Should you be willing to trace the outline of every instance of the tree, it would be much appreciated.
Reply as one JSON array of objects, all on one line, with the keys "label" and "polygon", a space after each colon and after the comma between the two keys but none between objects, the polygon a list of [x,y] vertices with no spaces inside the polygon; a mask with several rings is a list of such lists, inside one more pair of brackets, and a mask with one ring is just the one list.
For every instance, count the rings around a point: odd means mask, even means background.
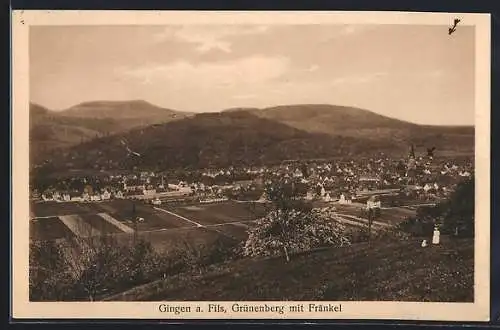
[{"label": "tree", "polygon": [[471,178],[458,184],[455,190],[448,199],[434,206],[422,206],[417,209],[417,213],[415,218],[411,218],[399,225],[403,230],[411,232],[418,236],[426,236],[431,235],[435,225],[439,225],[443,234],[468,237],[474,237],[474,219],[475,205],[474,182],[474,178]]},{"label": "tree", "polygon": [[309,205],[296,198],[294,188],[284,181],[273,183],[267,187],[266,191],[273,206],[266,216],[257,221],[257,225],[249,230],[249,235],[243,247],[243,254],[247,256],[259,256],[284,255],[288,263],[291,254],[322,246],[342,246],[350,243],[344,234],[345,230],[344,226],[335,220],[330,209],[316,210]]},{"label": "tree", "polygon": [[443,221],[443,230],[445,233],[462,236],[470,237],[474,237],[475,191],[475,184],[474,177],[472,177],[458,184],[455,190],[451,195],[448,201],[444,204]]},{"label": "tree", "polygon": [[36,241],[30,243],[29,262],[29,292],[31,301],[55,301],[63,299],[67,292],[66,288],[70,285],[69,280],[64,270],[64,256],[62,248],[56,241]]},{"label": "tree", "polygon": [[104,236],[90,237],[77,237],[72,239],[66,247],[65,260],[67,272],[75,284],[75,295],[80,296],[85,295],[89,301],[94,301],[99,293],[105,292],[119,277],[128,271],[124,266],[124,256],[129,255],[126,253],[121,253],[120,248],[111,237]]}]

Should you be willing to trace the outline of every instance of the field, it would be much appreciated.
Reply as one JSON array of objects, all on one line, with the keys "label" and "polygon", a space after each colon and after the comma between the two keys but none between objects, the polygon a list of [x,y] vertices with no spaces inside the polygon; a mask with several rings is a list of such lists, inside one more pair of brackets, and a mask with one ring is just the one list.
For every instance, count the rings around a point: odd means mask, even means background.
[{"label": "field", "polygon": [[[379,218],[374,221],[378,222],[383,223],[390,225],[396,225],[403,221],[407,218],[415,215],[416,211],[408,208],[396,207],[393,208],[386,208],[381,210],[380,218]],[[350,219],[359,218],[363,219],[368,220],[366,214],[363,214],[362,209],[365,205],[359,205],[356,204],[352,205],[336,205],[337,211],[340,216],[346,216]]]},{"label": "field", "polygon": [[[259,204],[232,202],[227,202],[215,204],[169,205],[154,206],[135,201],[125,200],[115,200],[106,202],[90,203],[61,203],[53,202],[35,203],[31,204],[30,239],[35,240],[46,240],[93,236],[101,234],[111,234],[121,240],[129,240],[136,229],[138,237],[147,238],[157,249],[167,249],[186,241],[206,244],[221,235],[238,240],[245,239],[247,230],[257,218],[265,214],[264,207]],[[142,217],[142,222],[133,220]]]},{"label": "field", "polygon": [[[133,233],[137,230],[137,237],[147,240],[158,250],[170,250],[181,246],[187,242],[191,244],[209,244],[222,235],[240,242],[247,237],[247,230],[254,225],[254,221],[266,213],[266,208],[264,204],[232,201],[210,204],[192,204],[178,205],[166,204],[155,206],[136,201],[126,200],[114,200],[105,202],[89,203],[61,203],[53,202],[33,203],[31,207],[32,218],[30,222],[30,240],[43,240],[64,239],[76,237],[85,237],[106,234],[112,235],[120,241],[125,241],[133,239]],[[343,205],[335,204],[339,215],[347,226],[361,227],[367,225],[367,217],[361,212],[362,204]],[[415,214],[414,210],[401,208],[382,209],[381,217],[374,222],[374,229],[387,227],[403,221],[406,217]],[[142,222],[133,220],[142,217]]]}]

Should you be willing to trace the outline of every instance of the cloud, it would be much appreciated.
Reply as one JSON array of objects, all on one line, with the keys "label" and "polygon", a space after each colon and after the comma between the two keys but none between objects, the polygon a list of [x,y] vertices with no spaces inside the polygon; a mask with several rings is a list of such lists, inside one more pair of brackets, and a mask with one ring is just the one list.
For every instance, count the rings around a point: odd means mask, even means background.
[{"label": "cloud", "polygon": [[135,68],[121,68],[117,70],[120,75],[140,81],[144,82],[159,83],[159,84],[168,82],[173,85],[178,86],[197,87],[215,87],[224,88],[233,85],[261,84],[278,78],[288,72],[290,65],[289,59],[284,57],[274,57],[254,56],[231,61],[221,62],[211,62],[194,64],[186,61],[179,61],[167,64],[153,64]]},{"label": "cloud", "polygon": [[319,66],[317,65],[312,65],[305,70],[309,72],[314,72],[318,70],[319,68]]},{"label": "cloud", "polygon": [[369,83],[373,82],[378,79],[388,75],[387,73],[383,72],[375,72],[373,73],[360,74],[354,75],[350,75],[333,79],[331,82],[332,85],[359,84],[362,84]]},{"label": "cloud", "polygon": [[231,43],[228,39],[237,36],[260,34],[267,32],[269,27],[265,26],[253,25],[248,26],[238,25],[191,25],[178,28],[167,27],[164,31],[157,34],[153,37],[155,42],[163,42],[170,39],[174,39],[185,42],[195,44],[195,50],[201,53],[205,53],[212,50],[217,50],[228,53],[231,53]]},{"label": "cloud", "polygon": [[240,100],[255,99],[259,96],[255,94],[239,94],[232,96],[233,99]]}]

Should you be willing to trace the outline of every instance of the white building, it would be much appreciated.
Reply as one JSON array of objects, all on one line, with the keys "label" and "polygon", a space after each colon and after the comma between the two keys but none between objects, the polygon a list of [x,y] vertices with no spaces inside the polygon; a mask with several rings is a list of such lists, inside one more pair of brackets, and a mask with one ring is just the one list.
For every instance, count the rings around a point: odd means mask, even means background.
[{"label": "white building", "polygon": [[83,201],[83,197],[81,196],[73,196],[72,198],[71,196],[71,201],[74,202],[81,202]]},{"label": "white building", "polygon": [[351,198],[344,196],[346,195],[342,193],[340,196],[339,201],[340,204],[348,204],[352,202]]},{"label": "white building", "polygon": [[101,196],[102,200],[107,200],[111,199],[111,193],[107,191],[104,191]]},{"label": "white building", "polygon": [[369,209],[381,208],[381,201],[376,198],[375,196],[371,196],[367,201],[367,205],[366,208]]}]

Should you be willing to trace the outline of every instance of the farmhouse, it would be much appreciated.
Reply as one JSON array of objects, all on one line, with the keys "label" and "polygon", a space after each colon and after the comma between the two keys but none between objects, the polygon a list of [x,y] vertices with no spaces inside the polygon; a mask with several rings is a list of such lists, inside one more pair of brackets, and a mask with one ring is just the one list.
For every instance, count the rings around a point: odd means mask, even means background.
[{"label": "farmhouse", "polygon": [[348,204],[352,203],[352,199],[350,195],[345,196],[347,195],[343,193],[342,192],[339,199],[339,203],[342,204]]},{"label": "farmhouse", "polygon": [[143,195],[146,196],[153,196],[157,193],[157,189],[156,189],[151,185],[149,185],[143,189]]},{"label": "farmhouse", "polygon": [[70,200],[68,201],[75,202],[82,202],[83,200],[82,193],[75,191],[71,191],[73,192],[69,192],[69,193]]},{"label": "farmhouse", "polygon": [[71,197],[69,193],[66,192],[62,194],[62,200],[67,202],[71,200]]},{"label": "farmhouse", "polygon": [[101,195],[97,194],[93,195],[91,195],[90,198],[91,201],[101,201]]},{"label": "farmhouse", "polygon": [[124,189],[127,191],[132,191],[141,190],[141,191],[145,189],[145,185],[139,180],[133,179],[135,180],[129,180],[124,182]]},{"label": "farmhouse", "polygon": [[368,210],[370,209],[381,208],[381,203],[380,199],[376,196],[370,196],[370,197],[367,201],[366,209]]},{"label": "farmhouse", "polygon": [[120,190],[119,190],[115,192],[114,197],[117,198],[121,199],[124,198],[124,195],[122,191]]},{"label": "farmhouse", "polygon": [[107,200],[111,199],[111,193],[109,191],[105,190],[102,194],[101,196],[102,200]]}]

